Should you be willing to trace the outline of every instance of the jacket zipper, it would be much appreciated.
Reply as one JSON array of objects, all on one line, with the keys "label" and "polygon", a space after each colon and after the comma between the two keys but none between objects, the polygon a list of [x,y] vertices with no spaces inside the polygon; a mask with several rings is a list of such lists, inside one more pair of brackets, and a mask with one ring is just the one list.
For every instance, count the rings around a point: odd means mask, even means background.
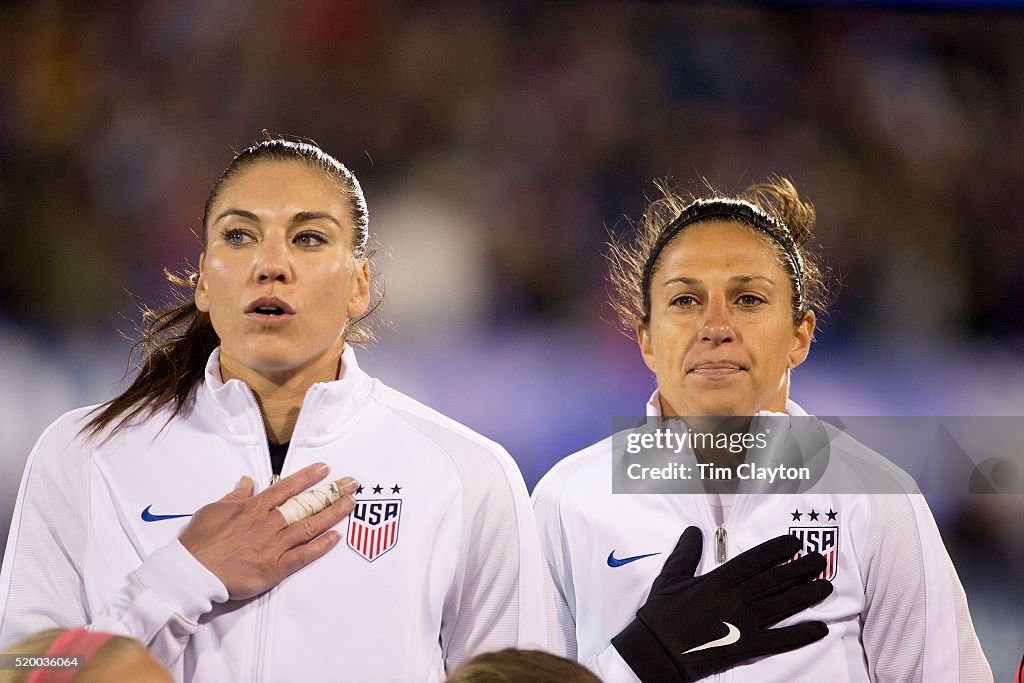
[{"label": "jacket zipper", "polygon": [[[257,603],[257,648],[255,652],[255,673],[254,680],[258,682],[263,680],[263,670],[265,661],[266,645],[269,617],[269,602],[276,585],[259,597]],[[270,463],[270,455],[265,422],[254,392],[247,386],[249,392],[260,423],[263,448],[265,454],[264,463],[265,471],[270,473],[269,481],[271,486],[280,478],[273,475]]]},{"label": "jacket zipper", "polygon": [[716,550],[716,563],[721,564],[727,560],[727,534],[726,529],[724,527],[718,527],[715,532]]},{"label": "jacket zipper", "polygon": [[[300,407],[300,412],[294,428],[292,434],[290,441],[294,443],[299,432],[299,428],[302,424],[303,415],[303,411]],[[273,474],[272,472],[270,479],[270,484],[271,486],[279,482],[282,477],[282,474]],[[306,406],[306,400],[311,394],[315,394],[314,388],[317,386],[314,384],[304,397],[303,406]],[[269,461],[269,448],[268,450],[268,463]],[[293,449],[289,448],[289,453]]]},{"label": "jacket zipper", "polygon": [[254,681],[260,682],[264,680],[263,670],[266,657],[265,652],[266,636],[268,628],[269,617],[268,613],[270,596],[274,589],[272,588],[258,598],[257,613],[258,613],[257,630],[257,650],[255,653],[255,670]]},{"label": "jacket zipper", "polygon": [[[257,608],[256,671],[255,681],[263,681],[263,668],[266,663],[267,656],[267,634],[270,629],[270,600],[279,588],[275,586],[259,597]],[[263,460],[264,465],[270,473],[269,486],[281,481],[281,474],[274,474],[270,464],[270,448],[266,443],[266,423],[259,409],[259,403],[253,390],[249,387],[249,393],[252,397],[260,423],[260,432],[263,437],[263,450],[266,456]],[[295,429],[292,433],[292,441],[294,441],[302,418],[302,410],[295,425]]]},{"label": "jacket zipper", "polygon": [[[277,589],[276,585],[263,594],[258,600],[258,617],[257,626],[258,630],[255,675],[255,681],[260,682],[264,680],[264,675],[263,671],[266,659],[268,633],[270,629],[271,614],[270,602]],[[254,393],[250,387],[249,390],[260,422],[265,454],[264,463],[270,472],[269,485],[275,485],[282,477],[272,472],[269,448],[266,438],[266,425]],[[302,416],[301,409],[291,441],[295,439]]]}]

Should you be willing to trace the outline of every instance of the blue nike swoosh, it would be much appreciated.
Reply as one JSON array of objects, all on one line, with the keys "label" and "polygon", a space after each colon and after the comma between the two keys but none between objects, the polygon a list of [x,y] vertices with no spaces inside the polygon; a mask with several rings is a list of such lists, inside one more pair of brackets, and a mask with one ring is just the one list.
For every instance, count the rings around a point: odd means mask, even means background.
[{"label": "blue nike swoosh", "polygon": [[146,522],[153,522],[179,518],[188,517],[193,516],[190,514],[162,515],[156,515],[151,513],[150,510],[152,506],[150,505],[145,508],[141,514],[141,519]]},{"label": "blue nike swoosh", "polygon": [[614,549],[612,550],[607,559],[607,563],[609,567],[619,567],[634,561],[661,554],[660,552],[640,555],[619,559],[614,557]]}]

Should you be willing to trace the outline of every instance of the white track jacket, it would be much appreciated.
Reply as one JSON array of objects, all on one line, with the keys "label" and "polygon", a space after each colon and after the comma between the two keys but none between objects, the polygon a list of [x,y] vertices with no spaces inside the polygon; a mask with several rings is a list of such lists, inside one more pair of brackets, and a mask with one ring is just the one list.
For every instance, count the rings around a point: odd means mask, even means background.
[{"label": "white track jacket", "polygon": [[346,347],[340,380],[312,385],[305,396],[282,476],[320,460],[331,466],[330,478],[353,475],[362,485],[356,510],[336,526],[343,539],[327,554],[257,598],[229,602],[224,585],[176,540],[190,513],[230,492],[244,474],[253,477],[260,491],[270,483],[271,471],[264,426],[254,395],[242,381],[221,382],[217,351],[212,355],[192,410],[168,422],[166,411],[115,433],[109,440],[87,440],[78,433],[91,412],[82,408],[61,417],[45,431],[29,458],[21,484],[0,579],[0,648],[43,628],[83,626],[138,638],[181,681],[440,681],[459,664],[479,652],[511,646],[544,646],[542,561],[526,488],[516,464],[501,447],[371,378],[358,368],[352,350]]},{"label": "white track jacket", "polygon": [[[991,682],[992,673],[978,643],[962,588],[927,505],[908,475],[852,439],[832,441],[830,465],[847,481],[862,481],[866,490],[898,491],[893,493],[735,494],[722,531],[727,559],[783,533],[796,533],[819,545],[829,564],[824,576],[832,581],[835,591],[821,603],[778,624],[785,625],[812,620],[824,620],[830,631],[824,639],[797,650],[753,660],[704,679],[717,682],[826,681],[833,683],[878,681],[907,682]],[[706,495],[611,494],[613,443],[609,438],[562,460],[540,482],[532,495],[548,571],[550,601],[555,609],[549,616],[549,640],[553,651],[584,663],[610,683],[638,680],[609,642],[633,619],[683,530],[690,525],[700,527],[705,543],[697,575],[716,568],[716,524]],[[648,407],[648,415],[659,415],[657,392]],[[789,415],[807,416],[794,402],[787,406]]]}]

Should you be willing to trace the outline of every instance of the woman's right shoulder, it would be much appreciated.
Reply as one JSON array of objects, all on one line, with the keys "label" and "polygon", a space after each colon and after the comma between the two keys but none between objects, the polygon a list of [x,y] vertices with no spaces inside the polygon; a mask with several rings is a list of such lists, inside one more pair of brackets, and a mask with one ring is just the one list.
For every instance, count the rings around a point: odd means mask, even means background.
[{"label": "woman's right shoulder", "polygon": [[555,464],[540,480],[536,486],[532,497],[536,505],[539,500],[559,501],[568,490],[582,489],[586,491],[601,490],[606,483],[607,477],[611,471],[613,440],[610,436],[564,458]]},{"label": "woman's right shoulder", "polygon": [[96,444],[102,442],[107,435],[106,430],[94,435],[87,429],[88,422],[96,413],[99,405],[92,405],[71,410],[58,417],[42,432],[28,458],[27,467],[40,467],[48,469],[55,466],[62,468],[74,467],[78,463],[87,461],[91,452]]}]

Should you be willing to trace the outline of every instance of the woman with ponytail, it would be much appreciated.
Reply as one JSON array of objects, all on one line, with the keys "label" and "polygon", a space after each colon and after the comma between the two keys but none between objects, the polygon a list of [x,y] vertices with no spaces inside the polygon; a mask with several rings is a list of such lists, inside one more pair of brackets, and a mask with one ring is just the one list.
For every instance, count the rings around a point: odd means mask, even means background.
[{"label": "woman with ponytail", "polygon": [[365,319],[372,312],[367,205],[358,181],[346,167],[314,144],[270,137],[237,154],[210,190],[204,213],[199,271],[170,281],[190,293],[176,308],[146,312],[138,373],[125,393],[100,406],[71,411],[46,429],[26,463],[0,581],[0,646],[45,628],[81,626],[136,638],[179,680],[399,680],[440,681],[460,663],[485,650],[544,643],[540,554],[523,479],[504,449],[375,380],[359,368],[352,346],[370,338]]}]

